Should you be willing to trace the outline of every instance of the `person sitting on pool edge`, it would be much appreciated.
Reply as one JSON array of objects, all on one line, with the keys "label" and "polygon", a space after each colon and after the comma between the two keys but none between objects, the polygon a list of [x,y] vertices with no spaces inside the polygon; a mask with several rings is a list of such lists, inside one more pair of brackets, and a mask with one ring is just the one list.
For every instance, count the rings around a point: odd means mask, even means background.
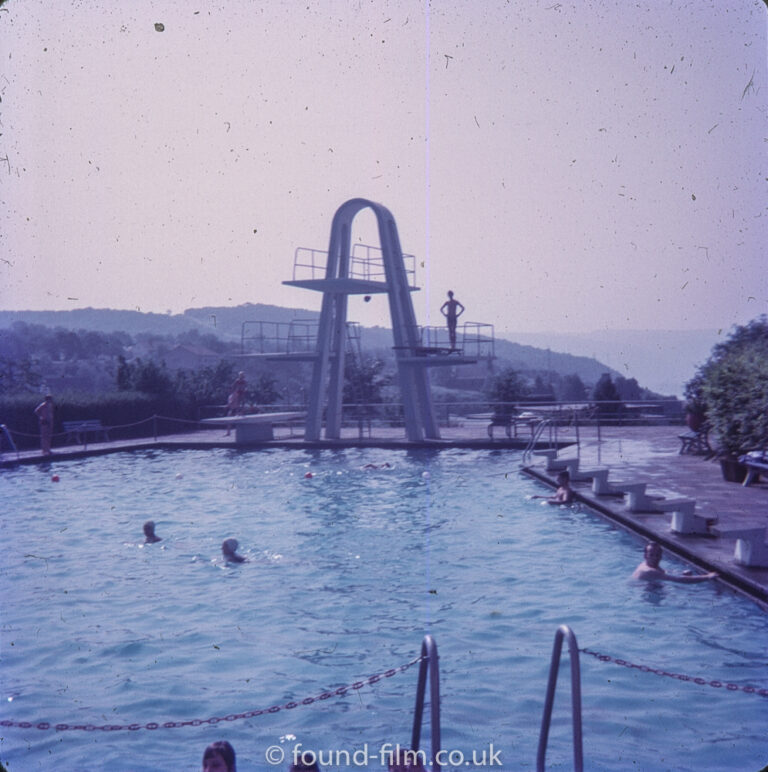
[{"label": "person sitting on pool edge", "polygon": [[241,563],[248,562],[246,558],[236,553],[239,544],[237,540],[233,538],[227,538],[222,544],[221,548],[224,559],[228,562]]},{"label": "person sitting on pool edge", "polygon": [[163,540],[155,534],[155,522],[150,520],[145,522],[143,526],[143,530],[145,537],[145,544],[149,544],[158,542]]},{"label": "person sitting on pool edge", "polygon": [[718,574],[714,572],[698,575],[685,573],[681,575],[669,574],[659,565],[662,555],[662,547],[657,543],[652,541],[647,543],[644,549],[644,560],[637,567],[632,575],[633,579],[650,581],[657,580],[662,580],[680,583],[695,583],[717,578]]},{"label": "person sitting on pool edge", "polygon": [[570,485],[570,476],[569,471],[565,470],[558,473],[556,479],[558,487],[554,495],[550,497],[535,495],[530,498],[540,498],[545,500],[548,504],[557,505],[565,505],[573,503],[574,493]]},{"label": "person sitting on pool edge", "polygon": [[207,746],[203,755],[203,763],[202,772],[236,772],[236,759],[235,752],[231,744],[226,741],[217,741]]}]

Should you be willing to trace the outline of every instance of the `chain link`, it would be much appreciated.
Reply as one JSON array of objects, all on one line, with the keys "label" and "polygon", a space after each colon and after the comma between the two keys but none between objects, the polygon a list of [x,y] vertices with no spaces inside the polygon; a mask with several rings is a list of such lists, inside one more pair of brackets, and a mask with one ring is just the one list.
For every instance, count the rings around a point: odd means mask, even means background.
[{"label": "chain link", "polygon": [[715,679],[710,680],[700,677],[694,677],[683,674],[675,673],[658,668],[638,664],[583,648],[579,651],[594,657],[602,662],[609,662],[632,669],[636,669],[642,672],[675,679],[700,685],[705,685],[715,688],[724,688],[729,691],[742,691],[746,693],[768,697],[768,689],[740,685]]},{"label": "chain link", "polygon": [[344,686],[339,687],[332,691],[326,691],[314,697],[307,697],[299,701],[291,701],[283,705],[275,705],[265,709],[257,709],[239,713],[234,713],[223,716],[215,716],[204,719],[194,719],[182,721],[149,722],[144,724],[134,723],[125,725],[119,724],[107,724],[103,725],[58,723],[0,720],[0,727],[63,731],[129,731],[167,729],[191,726],[196,727],[206,724],[213,725],[223,722],[229,722],[261,716],[308,705],[335,697],[345,696],[351,691],[357,691],[368,685],[374,685],[382,680],[406,671],[415,664],[426,658],[420,656],[407,663]]}]

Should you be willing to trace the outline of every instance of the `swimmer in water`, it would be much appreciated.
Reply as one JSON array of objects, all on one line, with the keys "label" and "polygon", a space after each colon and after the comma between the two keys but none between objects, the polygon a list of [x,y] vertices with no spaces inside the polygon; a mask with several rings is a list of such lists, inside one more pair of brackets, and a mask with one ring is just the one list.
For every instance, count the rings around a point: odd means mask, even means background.
[{"label": "swimmer in water", "polygon": [[158,542],[163,540],[155,534],[155,522],[150,520],[145,522],[143,526],[143,530],[145,537],[145,544],[149,544]]},{"label": "swimmer in water", "polygon": [[424,752],[411,750],[402,748],[398,745],[396,751],[390,755],[388,766],[388,772],[426,772],[424,765]]},{"label": "swimmer in water", "polygon": [[530,498],[540,498],[545,500],[548,504],[557,505],[567,505],[573,503],[574,493],[570,486],[570,475],[568,471],[561,471],[557,476],[556,480],[558,487],[554,495],[550,497],[535,495]]},{"label": "swimmer in water", "polygon": [[651,581],[655,580],[670,581],[680,583],[695,583],[717,578],[718,574],[714,572],[698,575],[686,573],[682,575],[669,574],[659,565],[662,555],[662,548],[657,542],[648,542],[644,549],[644,560],[637,567],[632,575],[632,579]]},{"label": "swimmer in water", "polygon": [[236,759],[235,752],[231,744],[226,741],[217,741],[206,747],[203,757],[203,761],[202,772],[236,772]]},{"label": "swimmer in water", "polygon": [[384,462],[384,463],[380,465],[369,463],[365,464],[362,468],[367,470],[370,469],[381,469],[379,468],[387,469],[392,468],[388,462]]},{"label": "swimmer in water", "polygon": [[311,763],[307,763],[300,759],[291,764],[288,772],[321,772],[320,768],[316,760]]},{"label": "swimmer in water", "polygon": [[240,563],[247,562],[248,559],[236,553],[239,544],[237,540],[233,538],[227,538],[222,544],[221,548],[224,559],[228,562]]}]

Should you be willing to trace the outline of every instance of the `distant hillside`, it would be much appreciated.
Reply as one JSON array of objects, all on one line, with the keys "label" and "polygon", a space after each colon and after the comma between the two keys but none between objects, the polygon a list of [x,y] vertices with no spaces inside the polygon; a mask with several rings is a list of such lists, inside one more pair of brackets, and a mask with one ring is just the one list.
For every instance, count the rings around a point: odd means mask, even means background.
[{"label": "distant hillside", "polygon": [[[140,333],[151,333],[159,335],[176,335],[192,329],[216,335],[226,340],[240,340],[241,324],[246,321],[287,322],[297,319],[316,319],[320,314],[304,309],[293,309],[264,304],[243,304],[233,307],[207,307],[188,309],[182,314],[168,314],[146,313],[138,311],[88,308],[65,311],[0,311],[0,329],[9,327],[16,321],[75,330],[91,330],[105,332],[125,332],[133,336]],[[614,376],[621,374],[626,378],[638,377],[634,372],[614,369],[593,357],[556,351],[496,338],[497,370],[506,365],[520,370],[545,372],[551,371],[564,375],[577,374],[586,384],[594,384],[602,374],[607,372]],[[393,343],[391,329],[377,326],[361,329],[361,342],[364,349],[376,349],[391,350]],[[638,378],[644,387],[646,382]]]},{"label": "distant hillside", "polygon": [[634,377],[644,386],[658,393],[682,397],[685,383],[692,378],[698,365],[707,360],[713,346],[727,337],[729,330],[602,330],[589,333],[512,333],[510,337],[533,346],[558,350],[605,362],[626,377]]},{"label": "distant hillside", "polygon": [[188,319],[181,315],[170,315],[123,310],[84,308],[67,311],[0,311],[0,328],[6,328],[18,321],[33,324],[76,330],[82,329],[103,332],[125,332],[132,335],[142,332],[150,332],[162,335],[176,335],[199,325],[192,319]]},{"label": "distant hillside", "polygon": [[292,309],[262,304],[244,304],[236,307],[207,307],[187,310],[182,314],[161,314],[127,310],[85,308],[68,311],[0,311],[0,329],[11,326],[16,321],[75,330],[83,329],[104,332],[125,332],[132,336],[141,333],[151,333],[159,335],[175,335],[193,329],[203,332],[210,332],[226,339],[240,339],[242,322],[253,320],[277,322],[288,322],[295,318],[309,319],[318,317],[317,312],[299,309]]}]

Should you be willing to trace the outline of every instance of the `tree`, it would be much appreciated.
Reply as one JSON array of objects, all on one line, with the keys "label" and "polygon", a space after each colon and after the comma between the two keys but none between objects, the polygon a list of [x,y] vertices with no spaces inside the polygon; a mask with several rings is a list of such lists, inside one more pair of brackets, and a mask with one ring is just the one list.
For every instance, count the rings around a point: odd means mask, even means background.
[{"label": "tree", "polygon": [[276,383],[276,379],[270,373],[262,373],[256,379],[253,386],[249,387],[248,392],[250,399],[256,404],[272,404],[278,400],[280,396]]},{"label": "tree", "polygon": [[610,374],[604,373],[598,381],[593,390],[592,398],[596,403],[597,410],[600,414],[607,415],[614,415],[621,412],[623,407],[619,393],[611,378]]},{"label": "tree", "polygon": [[560,399],[564,401],[583,401],[587,399],[587,389],[580,377],[576,374],[573,374],[565,376],[562,380],[562,385]]},{"label": "tree", "polygon": [[726,341],[715,345],[709,358],[686,385],[685,394],[689,402],[701,405],[722,452],[735,455],[754,449],[765,449],[768,445],[768,316],[762,315],[745,325],[735,327]]},{"label": "tree", "polygon": [[121,356],[118,360],[118,368],[116,376],[118,390],[131,390],[159,396],[171,396],[175,390],[172,379],[164,363],[158,364],[152,360],[144,361],[139,358],[134,362],[128,362]]},{"label": "tree", "polygon": [[489,401],[496,403],[502,403],[495,407],[495,413],[503,415],[511,415],[515,413],[514,403],[520,401],[527,393],[527,389],[518,372],[511,368],[505,368],[492,382],[488,393]]},{"label": "tree", "polygon": [[643,393],[636,379],[634,378],[627,379],[621,376],[617,376],[615,383],[616,390],[622,400],[638,400],[643,399]]},{"label": "tree", "polygon": [[364,355],[362,357],[350,356],[345,358],[345,369],[342,402],[349,404],[364,404],[379,403],[383,402],[382,393],[382,388],[389,383],[390,379],[383,374],[384,362],[380,359]]}]

